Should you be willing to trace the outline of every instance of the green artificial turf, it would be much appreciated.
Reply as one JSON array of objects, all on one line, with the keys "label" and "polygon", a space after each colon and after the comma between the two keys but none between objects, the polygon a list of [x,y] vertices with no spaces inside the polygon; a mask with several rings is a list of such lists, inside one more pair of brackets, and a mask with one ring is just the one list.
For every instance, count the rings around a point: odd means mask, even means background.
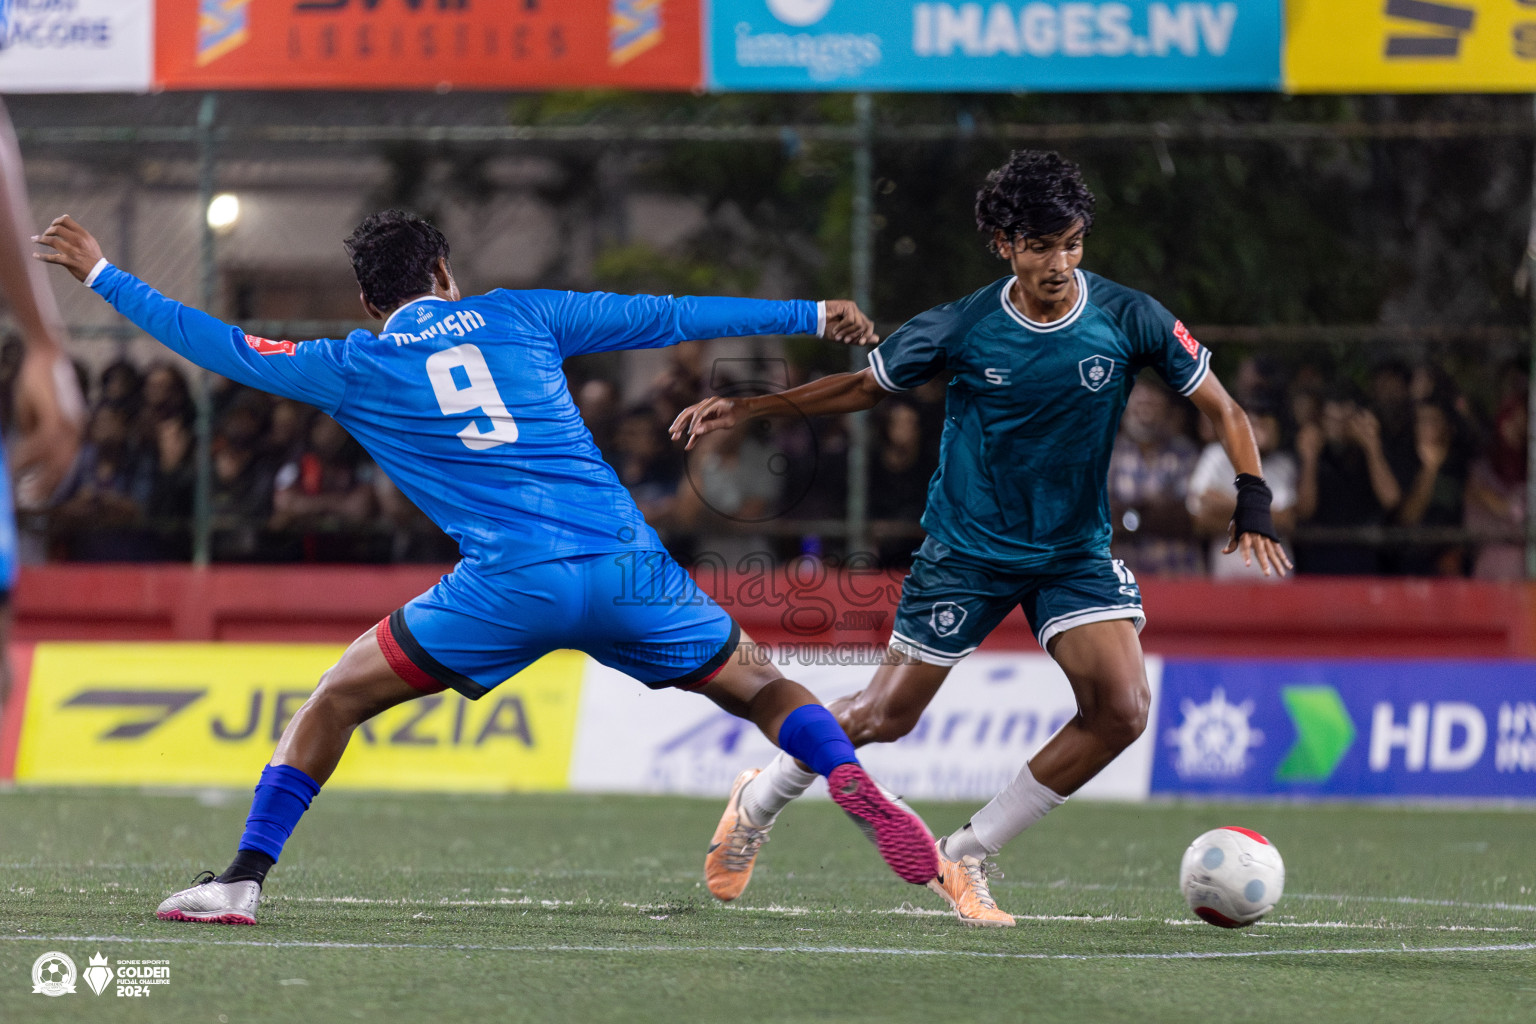
[{"label": "green artificial turf", "polygon": [[[557,795],[486,797],[325,793],[307,817],[268,883],[258,928],[159,923],[152,911],[163,895],[226,863],[246,813],[245,793],[157,794],[120,789],[0,792],[0,1021],[209,1021],[467,1021],[926,1021],[1519,1021],[1536,1021],[1536,812],[1338,805],[1070,804],[1022,837],[999,858],[1007,876],[993,886],[1002,907],[1022,917],[1014,930],[967,930],[942,912],[939,897],[896,880],[833,805],[809,801],[788,811],[772,835],[747,894],[731,908],[715,903],[701,885],[702,855],[720,808],[715,800]],[[1268,833],[1288,862],[1287,894],[1266,923],[1233,933],[1195,922],[1175,887],[1179,859],[1189,839],[1218,824],[1241,824]],[[32,961],[53,948],[71,955],[81,970],[98,950],[113,959],[170,959],[171,983],[138,1000],[87,989],[52,999],[31,993]],[[919,805],[936,830],[955,827],[970,807]]]}]

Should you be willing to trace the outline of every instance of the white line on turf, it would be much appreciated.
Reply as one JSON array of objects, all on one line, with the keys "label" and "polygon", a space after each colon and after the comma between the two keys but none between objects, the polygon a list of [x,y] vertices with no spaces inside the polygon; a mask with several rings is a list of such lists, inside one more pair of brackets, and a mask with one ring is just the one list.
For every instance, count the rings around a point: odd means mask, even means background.
[{"label": "white line on turf", "polygon": [[1239,959],[1284,956],[1334,956],[1476,954],[1536,951],[1536,943],[1464,946],[1361,948],[1310,948],[1237,951],[1065,954],[838,946],[664,945],[601,946],[593,945],[506,945],[332,942],[297,940],[201,940],[193,938],[151,938],[103,935],[0,935],[0,941],[107,943],[150,945],[164,944],[309,949],[346,949],[536,953],[739,953],[982,958],[1004,960],[1066,960],[1071,961],[1140,960],[1161,961]]},{"label": "white line on turf", "polygon": [[[541,900],[530,897],[487,899],[459,899],[375,898],[352,896],[315,897],[276,895],[269,900],[299,903],[473,907],[534,906],[546,908],[583,905],[602,906],[604,901]],[[1343,929],[1388,931],[1427,930],[1482,932],[1518,932],[1528,930],[1521,927],[1472,926],[1420,923],[1267,920],[1255,924],[1256,928]],[[730,903],[717,909],[723,912],[738,914],[771,914],[791,916],[817,915],[847,917],[873,914],[881,916],[952,917],[954,911],[919,907],[907,904],[887,910],[872,910],[809,908],[773,904],[758,907]],[[1073,922],[1089,924],[1154,921],[1158,919],[1129,915],[1014,914],[1016,920],[1046,922]],[[642,904],[622,901],[618,906],[647,912],[673,910],[675,904]],[[1171,926],[1206,926],[1198,919],[1162,919],[1162,923]]]}]

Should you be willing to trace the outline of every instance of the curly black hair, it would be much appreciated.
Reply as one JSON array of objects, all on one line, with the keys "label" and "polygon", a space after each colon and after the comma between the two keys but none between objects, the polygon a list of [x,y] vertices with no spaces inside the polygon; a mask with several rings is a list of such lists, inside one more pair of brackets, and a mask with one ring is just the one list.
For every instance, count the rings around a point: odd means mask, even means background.
[{"label": "curly black hair", "polygon": [[449,256],[449,245],[443,234],[425,219],[401,210],[388,210],[372,214],[363,220],[343,244],[352,261],[353,268],[365,299],[383,311],[389,312],[407,299],[430,292],[433,284],[432,275],[438,260]]},{"label": "curly black hair", "polygon": [[1095,198],[1083,181],[1080,168],[1053,151],[1015,150],[1003,166],[989,173],[977,196],[975,209],[978,228],[987,234],[989,248],[996,249],[996,232],[1001,231],[1006,239],[1046,237],[1061,232],[1080,220],[1086,233],[1092,226]]}]

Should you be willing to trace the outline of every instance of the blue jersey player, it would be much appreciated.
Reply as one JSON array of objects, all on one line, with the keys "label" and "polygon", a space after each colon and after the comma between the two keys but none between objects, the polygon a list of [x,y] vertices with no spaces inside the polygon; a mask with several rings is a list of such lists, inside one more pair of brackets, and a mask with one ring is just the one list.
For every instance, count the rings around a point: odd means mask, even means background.
[{"label": "blue jersey player", "polygon": [[[887,657],[866,689],[831,706],[855,744],[894,741],[910,732],[948,674],[1013,608],[1021,606],[1041,646],[1058,662],[1073,687],[1079,711],[972,821],[937,844],[942,874],[930,884],[968,925],[1011,926],[1014,918],[997,908],[986,883],[987,858],[1093,777],[1139,736],[1146,725],[1149,697],[1138,634],[1145,617],[1132,572],[1111,556],[1106,474],[1118,424],[1136,375],[1148,367],[1208,416],[1237,471],[1238,503],[1226,551],[1257,562],[1266,575],[1290,567],[1271,525],[1269,494],[1248,420],[1209,369],[1210,353],[1153,298],[1079,269],[1095,203],[1076,166],[1054,153],[1021,151],[989,176],[977,199],[977,220],[996,254],[1010,265],[1010,276],[911,319],[870,354],[870,367],[763,398],[706,400],[679,415],[673,437],[691,437],[792,407],[808,417],[870,409],[884,397],[950,373],[939,467],[931,482],[922,523],[927,533],[903,586]],[[815,777],[782,753],[763,771],[741,774],[721,825],[754,855],[777,814]],[[717,896],[730,899],[744,886],[711,887]],[[728,850],[749,871],[753,857]]]},{"label": "blue jersey player", "polygon": [[346,427],[405,494],[460,544],[462,559],[451,573],[352,644],[288,725],[261,779],[232,865],[163,901],[157,916],[171,920],[254,925],[262,884],[300,817],[334,770],[354,729],[386,708],[449,688],[475,700],[544,654],[559,648],[579,649],[654,688],[677,687],[699,692],[758,726],[779,747],[828,777],[835,800],[876,836],[881,854],[903,879],[923,885],[938,873],[931,837],[918,817],[887,799],[857,763],[852,744],[828,710],[759,655],[734,621],[670,558],[609,466],[603,462],[569,395],[561,360],[581,353],[671,345],[684,340],[769,333],[823,334],[852,344],[873,341],[872,327],[853,304],[498,290],[466,299],[453,280],[446,241],[431,223],[391,210],[367,218],[346,242],[368,314],[385,322],[381,333],[299,343],[258,338],[167,298],[104,259],[96,240],[68,216],[56,219],[38,240],[54,250],[37,257],[62,265],[144,330],[187,359],[241,383],[318,406]]}]

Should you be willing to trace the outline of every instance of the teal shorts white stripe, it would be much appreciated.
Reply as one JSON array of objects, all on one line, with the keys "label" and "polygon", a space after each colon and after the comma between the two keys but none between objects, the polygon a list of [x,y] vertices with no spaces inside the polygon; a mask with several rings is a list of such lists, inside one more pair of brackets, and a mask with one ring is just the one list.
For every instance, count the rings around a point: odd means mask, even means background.
[{"label": "teal shorts white stripe", "polygon": [[977,649],[980,643],[1016,607],[1022,609],[1042,649],[1060,633],[1090,623],[1129,618],[1139,632],[1146,622],[1139,589],[1132,572],[1118,559],[1082,555],[1065,559],[1045,569],[1022,572],[986,565],[929,537],[923,544],[904,583],[890,644],[891,650],[925,663],[950,667]]}]

